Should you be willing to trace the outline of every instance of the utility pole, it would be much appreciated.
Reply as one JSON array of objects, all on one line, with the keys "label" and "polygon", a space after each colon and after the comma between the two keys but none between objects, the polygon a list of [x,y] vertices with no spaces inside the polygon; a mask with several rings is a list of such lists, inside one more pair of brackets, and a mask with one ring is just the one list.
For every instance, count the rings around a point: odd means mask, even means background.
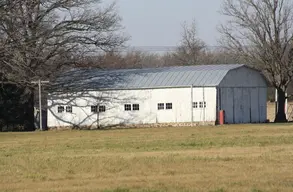
[{"label": "utility pole", "polygon": [[278,109],[278,93],[276,88],[275,90],[275,117],[277,115]]},{"label": "utility pole", "polygon": [[42,120],[42,99],[41,92],[42,90],[41,85],[44,84],[49,83],[49,81],[41,81],[40,79],[37,81],[33,81],[30,83],[34,84],[38,84],[38,88],[39,100],[39,126],[41,131],[43,131]]},{"label": "utility pole", "polygon": [[193,126],[194,121],[193,114],[194,114],[193,111],[194,110],[193,105],[193,85],[191,85],[191,125]]}]

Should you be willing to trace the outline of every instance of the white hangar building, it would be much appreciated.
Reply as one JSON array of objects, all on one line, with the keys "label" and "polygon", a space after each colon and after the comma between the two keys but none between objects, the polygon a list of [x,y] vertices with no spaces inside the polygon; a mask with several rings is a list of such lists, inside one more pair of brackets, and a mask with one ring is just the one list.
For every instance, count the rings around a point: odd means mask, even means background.
[{"label": "white hangar building", "polygon": [[75,69],[67,72],[58,77],[51,89],[48,98],[48,128],[52,127],[75,126],[79,127],[86,126],[106,126],[136,124],[173,123],[189,123],[204,122],[215,123],[218,119],[218,114],[220,110],[225,110],[225,123],[229,124],[252,123],[258,123],[265,122],[267,117],[267,110],[266,106],[267,96],[267,81],[260,72],[244,65],[238,64],[231,65],[209,65],[189,66],[167,67],[160,68],[138,69],[105,70],[97,69]]}]

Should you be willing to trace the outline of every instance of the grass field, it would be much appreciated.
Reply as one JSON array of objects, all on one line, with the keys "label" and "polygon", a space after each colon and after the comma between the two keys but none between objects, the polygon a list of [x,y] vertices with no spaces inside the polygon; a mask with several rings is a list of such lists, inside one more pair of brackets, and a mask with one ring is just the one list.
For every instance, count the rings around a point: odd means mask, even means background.
[{"label": "grass field", "polygon": [[293,125],[289,124],[279,125],[270,124],[266,125],[247,125],[216,127],[199,127],[132,129],[101,131],[59,131],[24,133],[0,133],[0,191],[114,191],[118,192],[137,191],[151,192],[156,191],[206,191],[210,192],[241,191],[257,192],[266,191],[293,191]]}]

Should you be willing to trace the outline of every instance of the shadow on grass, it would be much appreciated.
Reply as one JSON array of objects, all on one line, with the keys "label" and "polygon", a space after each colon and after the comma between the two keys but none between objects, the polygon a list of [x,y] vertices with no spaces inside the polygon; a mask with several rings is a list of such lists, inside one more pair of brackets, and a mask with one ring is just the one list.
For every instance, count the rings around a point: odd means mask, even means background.
[{"label": "shadow on grass", "polygon": [[222,188],[220,188],[215,190],[209,191],[212,192],[227,192]]},{"label": "shadow on grass", "polygon": [[165,192],[162,190],[156,190],[146,189],[136,190],[132,190],[125,188],[116,188],[118,189],[110,190],[105,190],[102,192]]}]

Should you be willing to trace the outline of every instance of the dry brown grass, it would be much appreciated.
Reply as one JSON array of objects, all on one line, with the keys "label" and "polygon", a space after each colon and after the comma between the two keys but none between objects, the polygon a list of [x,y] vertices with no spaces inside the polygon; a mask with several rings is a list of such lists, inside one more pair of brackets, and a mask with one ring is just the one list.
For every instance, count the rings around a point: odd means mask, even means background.
[{"label": "dry brown grass", "polygon": [[0,133],[0,191],[122,191],[213,191],[217,192],[226,191],[293,191],[293,125],[289,124],[279,125],[269,124],[271,125],[245,125],[217,127],[205,127],[193,128],[189,127],[173,128],[133,129],[102,131],[60,131],[25,133]]}]

